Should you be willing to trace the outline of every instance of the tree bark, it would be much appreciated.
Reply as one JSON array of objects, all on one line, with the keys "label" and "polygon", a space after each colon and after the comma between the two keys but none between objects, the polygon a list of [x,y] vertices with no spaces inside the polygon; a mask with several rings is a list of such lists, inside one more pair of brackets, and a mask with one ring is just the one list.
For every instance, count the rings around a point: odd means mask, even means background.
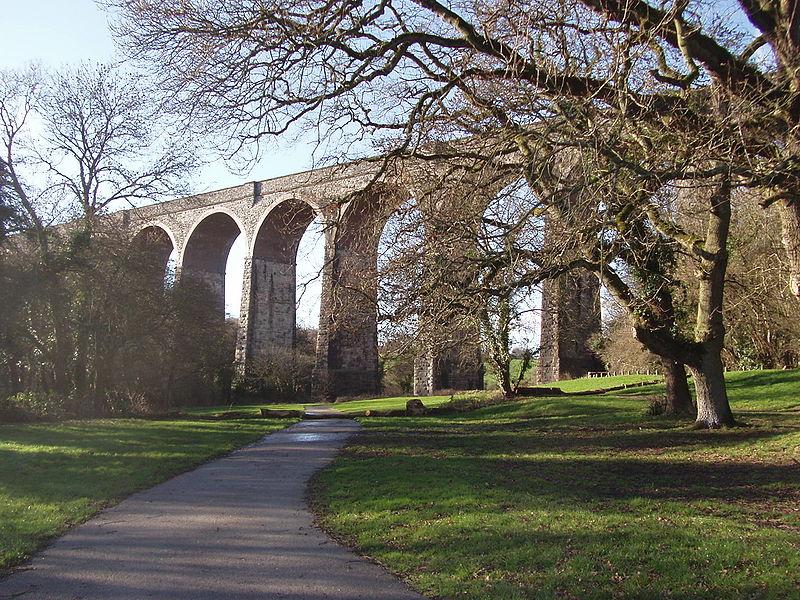
[{"label": "tree bark", "polygon": [[724,377],[724,371],[719,351],[711,351],[703,353],[699,366],[687,365],[693,376],[697,399],[697,409],[696,428],[705,429],[714,429],[736,425],[729,403]]},{"label": "tree bark", "polygon": [[725,277],[728,261],[727,243],[731,220],[730,181],[728,177],[723,177],[716,187],[710,199],[705,241],[703,245],[698,276],[698,302],[695,331],[695,340],[699,345],[699,351],[695,359],[687,364],[694,378],[697,400],[696,428],[716,428],[735,425],[726,390],[721,354],[724,343],[725,329],[723,319],[723,304]]},{"label": "tree bark", "polygon": [[504,396],[508,397],[512,395],[513,391],[511,382],[510,369],[510,362],[506,362],[506,363],[499,367],[499,384],[502,392]]},{"label": "tree bark", "polygon": [[687,376],[684,364],[666,357],[661,357],[662,369],[665,377],[666,393],[666,400],[665,413],[673,415],[694,415],[695,409],[689,389],[687,381]]},{"label": "tree bark", "polygon": [[800,300],[800,198],[794,197],[780,202],[780,209],[782,228],[782,239],[785,251],[788,258],[790,279],[789,283],[791,292],[799,302]]}]

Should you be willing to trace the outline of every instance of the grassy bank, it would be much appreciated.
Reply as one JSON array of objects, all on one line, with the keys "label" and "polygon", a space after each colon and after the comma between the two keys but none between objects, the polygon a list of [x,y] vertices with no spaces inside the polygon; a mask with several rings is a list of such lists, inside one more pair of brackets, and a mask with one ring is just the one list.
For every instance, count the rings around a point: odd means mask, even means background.
[{"label": "grassy bank", "polygon": [[583,378],[546,384],[537,387],[556,387],[567,393],[580,393],[594,390],[605,389],[627,385],[635,385],[647,382],[659,381],[663,378],[658,375],[617,375],[609,377]]},{"label": "grassy bank", "polygon": [[569,598],[592,599],[629,598],[787,598],[800,595],[800,371],[731,374],[730,393],[734,412],[751,426],[721,431],[691,431],[690,422],[644,416],[649,396],[659,390],[657,386],[595,396],[545,398],[511,403],[459,416],[364,420],[365,431],[334,464],[316,477],[314,495],[322,525],[408,579],[414,587],[433,598]]},{"label": "grassy bank", "polygon": [[29,555],[49,539],[135,491],[149,487],[213,457],[221,455],[287,425],[291,421],[196,421],[96,420],[55,424],[19,425],[0,425],[0,575]]},{"label": "grassy bank", "polygon": [[[338,402],[330,406],[341,412],[350,415],[357,415],[362,414],[367,410],[392,410],[405,409],[408,397],[391,397],[387,398],[363,399]],[[302,410],[306,407],[315,405],[311,403],[298,403],[296,404],[267,404],[223,405],[185,409],[189,413],[195,415],[210,415],[217,414],[227,411],[233,411],[249,413],[255,416],[259,414],[261,408],[295,410]],[[437,407],[450,401],[451,395],[422,397],[426,407]]]},{"label": "grassy bank", "polygon": [[[638,375],[628,375],[602,378],[586,378],[547,384],[538,387],[557,387],[568,393],[579,392],[652,381],[660,378],[656,376]],[[302,410],[314,403],[298,403],[270,404],[265,403],[218,405],[194,407],[181,410],[188,414],[200,416],[208,416],[233,411],[247,413],[257,417],[261,408],[280,410]],[[368,399],[359,399],[336,402],[332,407],[348,415],[361,415],[367,410],[392,410],[405,409],[409,396]],[[430,408],[442,406],[452,400],[452,394],[421,397],[425,405]],[[455,395],[464,395],[457,391]]]}]

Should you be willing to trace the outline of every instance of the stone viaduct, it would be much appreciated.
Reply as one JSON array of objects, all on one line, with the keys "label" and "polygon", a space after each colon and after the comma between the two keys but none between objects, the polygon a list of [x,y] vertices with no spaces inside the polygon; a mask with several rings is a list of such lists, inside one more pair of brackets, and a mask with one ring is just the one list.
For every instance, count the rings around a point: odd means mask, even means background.
[{"label": "stone viaduct", "polygon": [[[323,221],[325,236],[325,254],[316,363],[313,379],[313,393],[319,398],[378,393],[379,387],[376,293],[378,239],[389,216],[402,202],[424,195],[443,198],[458,210],[461,195],[473,192],[465,180],[444,190],[439,179],[418,171],[388,173],[372,162],[354,162],[271,179],[123,211],[120,217],[130,236],[153,254],[164,272],[173,250],[177,258],[177,278],[204,282],[224,315],[226,261],[232,244],[241,233],[245,241],[246,252],[235,360],[241,370],[278,348],[294,348],[296,323],[296,254],[302,236],[315,217]],[[549,287],[544,302],[553,315],[544,317],[540,379],[544,381],[579,375],[593,368],[591,355],[586,348],[587,336],[599,328],[598,285],[592,276],[567,277]],[[454,347],[448,351],[419,350],[415,362],[414,394],[427,396],[437,389],[474,389],[483,387],[483,366],[475,350],[463,352]]]}]

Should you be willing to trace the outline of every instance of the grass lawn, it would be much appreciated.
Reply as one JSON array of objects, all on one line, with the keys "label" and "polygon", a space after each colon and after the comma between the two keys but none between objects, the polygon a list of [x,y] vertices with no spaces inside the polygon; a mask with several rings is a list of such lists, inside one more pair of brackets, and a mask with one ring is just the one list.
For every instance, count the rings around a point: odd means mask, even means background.
[{"label": "grass lawn", "polygon": [[567,393],[583,392],[616,387],[623,385],[630,385],[657,381],[664,378],[658,375],[618,375],[616,376],[589,378],[583,378],[545,384],[536,387],[556,387]]},{"label": "grass lawn", "polygon": [[289,403],[281,404],[270,404],[263,403],[259,404],[234,404],[181,408],[180,411],[186,414],[200,416],[209,416],[231,411],[249,413],[253,416],[260,416],[260,408],[266,408],[278,410],[303,410],[305,406],[310,406],[310,404],[293,404]]},{"label": "grass lawn", "polygon": [[409,418],[363,419],[364,431],[315,481],[313,495],[322,525],[408,580],[418,590],[433,598],[516,599],[800,598],[800,370],[731,374],[729,391],[734,412],[748,427],[714,431],[692,431],[690,421],[645,416],[649,396],[659,391],[659,385],[594,396],[538,398],[491,407],[461,415]]},{"label": "grass lawn", "polygon": [[[390,398],[382,398],[367,400],[355,400],[337,403],[332,407],[346,414],[355,415],[363,414],[367,409],[378,410],[397,410],[406,408],[406,403],[410,397],[394,397]],[[451,395],[441,395],[435,396],[420,397],[426,407],[437,407],[450,401]]]},{"label": "grass lawn", "polygon": [[[329,405],[339,411],[351,415],[363,414],[367,409],[378,410],[386,410],[405,409],[408,397],[392,397],[388,398],[364,399],[339,402]],[[188,409],[182,409],[187,413],[200,416],[217,414],[227,411],[248,412],[254,415],[259,414],[261,408],[297,410],[302,410],[307,407],[316,405],[312,403],[299,403],[297,404],[264,404],[242,405],[221,405],[205,407],[196,407]],[[435,407],[450,401],[451,395],[423,397],[422,399],[426,407]]]},{"label": "grass lawn", "polygon": [[219,456],[289,424],[292,420],[244,420],[218,421],[177,420],[163,421],[131,420],[93,420],[51,424],[21,425],[0,425],[0,575],[23,560],[49,539],[135,491],[149,487],[213,457]]},{"label": "grass lawn", "polygon": [[[558,387],[567,392],[580,392],[656,380],[659,376],[635,375],[627,375],[602,378],[587,378],[542,385],[546,387]],[[191,407],[180,410],[188,414],[200,416],[208,416],[230,411],[251,413],[255,416],[259,414],[261,408],[266,408],[280,410],[302,410],[309,406],[314,406],[314,403],[290,403],[278,404],[257,403],[253,404],[237,404]],[[362,415],[367,409],[378,410],[388,410],[405,409],[406,403],[411,396],[350,400],[336,403],[330,406],[346,414],[353,415]],[[421,397],[426,407],[437,407],[450,401],[451,395]],[[637,393],[642,393],[641,389],[637,388]]]}]

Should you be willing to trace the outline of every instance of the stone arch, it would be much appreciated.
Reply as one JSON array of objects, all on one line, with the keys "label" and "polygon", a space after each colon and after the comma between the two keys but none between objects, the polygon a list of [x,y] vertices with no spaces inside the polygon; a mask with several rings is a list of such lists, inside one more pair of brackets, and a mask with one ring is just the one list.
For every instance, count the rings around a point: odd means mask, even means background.
[{"label": "stone arch", "polygon": [[181,257],[180,280],[201,283],[207,287],[220,315],[224,317],[225,297],[225,275],[227,259],[232,245],[240,234],[245,235],[245,229],[240,220],[231,212],[218,209],[205,214],[197,220],[188,232]]},{"label": "stone arch", "polygon": [[271,209],[263,215],[258,224],[252,242],[250,256],[283,262],[294,261],[300,240],[307,227],[319,213],[319,209],[307,201],[296,198],[290,198],[273,205]]},{"label": "stone arch", "polygon": [[481,337],[477,321],[454,307],[461,304],[458,300],[464,286],[469,285],[474,263],[468,257],[474,255],[482,219],[491,198],[485,185],[476,185],[469,174],[459,174],[458,169],[451,178],[449,169],[441,173],[435,172],[429,175],[425,189],[418,189],[419,206],[425,226],[425,235],[420,276],[427,291],[420,296],[415,351],[413,386],[414,394],[422,396],[431,395],[446,390],[482,389],[484,385],[484,371],[480,341]]},{"label": "stone arch", "polygon": [[247,310],[242,312],[248,316],[240,322],[238,350],[240,362],[249,363],[265,358],[277,348],[292,349],[295,345],[296,313],[296,254],[302,237],[308,227],[318,214],[318,210],[308,202],[295,198],[290,198],[273,205],[260,219],[253,237],[245,267],[245,291]]},{"label": "stone arch", "polygon": [[142,226],[134,235],[132,239],[137,258],[148,279],[156,285],[163,285],[170,256],[177,247],[174,235],[168,227],[157,222]]}]

